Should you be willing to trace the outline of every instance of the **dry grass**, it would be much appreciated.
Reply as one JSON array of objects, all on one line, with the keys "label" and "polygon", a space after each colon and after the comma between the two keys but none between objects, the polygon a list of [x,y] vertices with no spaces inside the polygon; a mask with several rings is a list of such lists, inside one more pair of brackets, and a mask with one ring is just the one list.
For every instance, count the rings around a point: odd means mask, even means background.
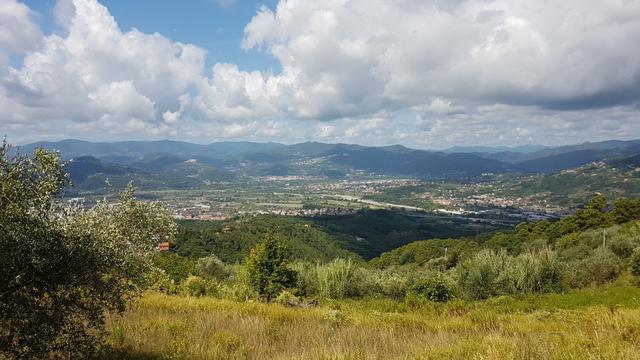
[{"label": "dry grass", "polygon": [[429,304],[413,309],[404,304],[383,300],[332,302],[313,309],[294,309],[275,304],[240,303],[210,298],[192,298],[147,294],[123,317],[110,318],[110,341],[115,352],[108,357],[151,359],[640,359],[640,292],[633,288],[619,288],[611,290],[592,290],[570,294],[516,299],[504,298],[478,303],[455,302],[442,305]]}]

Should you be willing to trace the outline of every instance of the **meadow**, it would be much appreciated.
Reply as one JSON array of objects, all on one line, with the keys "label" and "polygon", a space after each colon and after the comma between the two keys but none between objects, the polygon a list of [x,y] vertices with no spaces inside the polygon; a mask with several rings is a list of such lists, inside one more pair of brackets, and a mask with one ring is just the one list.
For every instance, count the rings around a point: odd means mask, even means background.
[{"label": "meadow", "polygon": [[582,289],[560,294],[502,296],[480,301],[453,300],[446,303],[400,301],[391,299],[325,300],[317,306],[306,308],[290,307],[275,303],[243,302],[205,297],[178,296],[149,292],[132,305],[123,315],[113,315],[108,318],[108,343],[110,347],[104,358],[140,359],[489,359],[640,359],[640,289],[622,279],[607,287]]}]

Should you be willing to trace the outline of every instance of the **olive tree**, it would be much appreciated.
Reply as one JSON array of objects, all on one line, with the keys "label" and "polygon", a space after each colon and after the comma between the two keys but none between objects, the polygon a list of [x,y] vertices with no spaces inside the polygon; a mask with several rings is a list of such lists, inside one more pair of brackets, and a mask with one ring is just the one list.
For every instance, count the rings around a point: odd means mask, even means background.
[{"label": "olive tree", "polygon": [[129,299],[139,293],[145,284],[146,275],[151,268],[150,255],[157,242],[172,237],[175,233],[176,226],[166,210],[154,203],[144,203],[134,200],[132,186],[123,192],[118,204],[102,202],[87,210],[62,206],[58,194],[69,182],[57,154],[39,149],[31,156],[9,157],[7,143],[0,146],[0,357],[15,358],[43,358],[48,357],[87,358],[100,343],[104,329],[104,317],[107,312],[124,310]]}]

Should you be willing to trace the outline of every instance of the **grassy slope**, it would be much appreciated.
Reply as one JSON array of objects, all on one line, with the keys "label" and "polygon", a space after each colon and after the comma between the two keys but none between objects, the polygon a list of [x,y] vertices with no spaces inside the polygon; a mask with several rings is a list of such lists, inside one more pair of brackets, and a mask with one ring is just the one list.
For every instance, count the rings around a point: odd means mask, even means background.
[{"label": "grassy slope", "polygon": [[108,357],[151,359],[159,358],[230,359],[351,359],[382,358],[469,359],[541,358],[552,359],[640,358],[640,288],[626,286],[604,289],[588,289],[569,293],[515,298],[503,297],[485,301],[468,303],[456,301],[445,304],[429,303],[417,308],[389,300],[371,300],[332,302],[310,309],[293,309],[274,304],[239,303],[209,298],[183,298],[149,293],[122,318],[114,317],[109,320],[110,340],[117,352]]}]

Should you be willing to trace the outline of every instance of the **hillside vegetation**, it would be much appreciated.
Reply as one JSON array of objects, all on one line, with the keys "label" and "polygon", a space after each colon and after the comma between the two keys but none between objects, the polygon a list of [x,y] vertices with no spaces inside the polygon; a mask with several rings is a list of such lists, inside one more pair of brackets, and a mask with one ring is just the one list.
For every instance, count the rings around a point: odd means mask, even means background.
[{"label": "hillside vegetation", "polygon": [[260,216],[243,221],[231,222],[180,221],[180,231],[176,237],[175,250],[179,255],[195,258],[202,257],[214,254],[226,263],[237,263],[242,261],[246,256],[251,248],[258,244],[262,236],[270,230],[282,235],[293,259],[327,262],[335,258],[359,258],[358,255],[345,249],[335,237],[315,227],[310,223],[293,217],[273,216]]},{"label": "hillside vegetation", "polygon": [[539,253],[543,251],[551,251],[562,261],[577,269],[584,269],[585,262],[597,261],[593,258],[600,257],[601,261],[609,260],[608,267],[617,268],[623,264],[623,260],[629,258],[636,247],[640,246],[640,223],[634,219],[640,219],[640,201],[636,200],[619,199],[611,211],[606,211],[606,198],[599,196],[593,199],[590,205],[573,215],[557,221],[543,221],[523,223],[511,231],[502,231],[482,237],[453,239],[438,239],[418,241],[383,254],[369,263],[378,268],[391,267],[450,268],[461,262],[479,255],[502,253],[506,256],[520,256]]},{"label": "hillside vegetation", "polygon": [[180,228],[175,244],[176,253],[183,256],[195,258],[214,254],[227,263],[236,263],[241,261],[260,240],[262,235],[270,230],[283,235],[293,259],[326,262],[335,258],[359,258],[370,259],[384,252],[420,239],[473,234],[478,231],[471,222],[453,218],[446,221],[422,215],[386,210],[363,210],[351,215],[307,218],[266,215],[242,218],[222,222],[194,221],[188,220],[179,222]]},{"label": "hillside vegetation", "polygon": [[[0,239],[6,252],[0,263],[5,281],[0,283],[0,355],[7,359],[36,358],[232,359],[237,358],[502,358],[639,358],[640,285],[640,200],[619,198],[611,202],[599,194],[572,215],[561,219],[522,223],[514,229],[471,236],[421,241],[391,250],[421,232],[437,234],[419,215],[404,214],[396,217],[383,212],[364,212],[352,217],[305,219],[274,216],[262,216],[217,223],[183,221],[179,235],[174,239],[176,225],[161,205],[136,201],[130,186],[117,204],[102,202],[87,210],[56,201],[56,196],[68,181],[56,155],[38,149],[33,157],[7,158],[7,145],[0,148],[0,197],[8,205],[0,208]],[[152,249],[163,240],[174,244],[172,253],[156,252]],[[388,252],[366,263],[367,248]]]},{"label": "hillside vegetation", "polygon": [[170,358],[175,359],[486,359],[634,359],[639,357],[640,289],[633,287],[614,287],[610,288],[539,296],[505,297],[479,302],[458,302],[412,306],[401,302],[379,300],[328,302],[319,307],[308,309],[291,308],[279,304],[241,303],[211,298],[177,297],[158,294],[147,294],[123,317],[111,317],[109,342],[113,348],[104,358],[141,359]]}]

